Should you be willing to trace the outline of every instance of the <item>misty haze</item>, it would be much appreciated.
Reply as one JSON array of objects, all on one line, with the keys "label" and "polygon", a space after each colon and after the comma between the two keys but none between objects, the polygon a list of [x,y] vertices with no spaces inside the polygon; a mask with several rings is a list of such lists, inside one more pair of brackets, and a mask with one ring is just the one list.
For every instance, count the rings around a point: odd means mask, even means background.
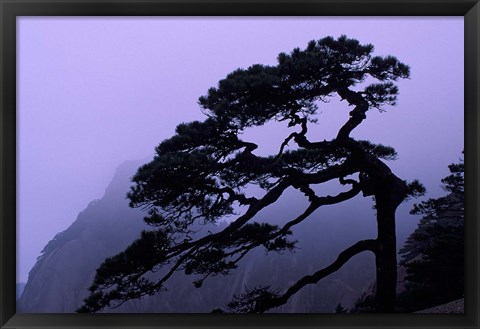
[{"label": "misty haze", "polygon": [[[105,312],[180,313],[198,312],[309,313],[413,312],[460,300],[463,296],[463,18],[215,18],[47,18],[25,17],[19,20],[19,99],[17,257],[17,313]],[[390,30],[388,41],[380,32]]]}]

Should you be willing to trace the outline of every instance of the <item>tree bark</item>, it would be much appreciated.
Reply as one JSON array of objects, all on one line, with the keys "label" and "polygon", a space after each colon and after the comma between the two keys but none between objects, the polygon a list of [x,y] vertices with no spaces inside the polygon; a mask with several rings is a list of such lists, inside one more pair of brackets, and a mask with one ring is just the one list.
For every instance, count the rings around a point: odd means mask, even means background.
[{"label": "tree bark", "polygon": [[378,247],[375,252],[376,258],[376,276],[377,282],[375,304],[376,311],[382,313],[394,312],[396,294],[397,274],[397,255],[396,244],[395,213],[397,208],[401,202],[405,199],[406,193],[406,183],[391,173],[377,186],[375,195],[377,215],[377,220],[378,234],[377,239]]},{"label": "tree bark", "polygon": [[381,313],[388,312],[393,312],[395,303],[397,275],[396,241],[395,226],[395,209],[388,200],[382,200],[384,197],[377,196],[377,215],[378,235],[377,239],[378,247],[376,250],[376,276],[377,282],[375,304],[376,311]]}]

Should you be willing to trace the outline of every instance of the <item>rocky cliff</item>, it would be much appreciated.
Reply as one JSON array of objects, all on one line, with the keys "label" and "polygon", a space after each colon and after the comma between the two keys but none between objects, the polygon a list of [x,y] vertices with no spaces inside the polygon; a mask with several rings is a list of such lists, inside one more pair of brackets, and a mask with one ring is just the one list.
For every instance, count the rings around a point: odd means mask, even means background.
[{"label": "rocky cliff", "polygon": [[[54,313],[73,312],[82,304],[82,300],[86,297],[96,269],[106,257],[116,254],[132,242],[146,226],[142,222],[143,213],[137,209],[131,209],[125,196],[130,184],[130,178],[140,164],[128,161],[118,168],[102,199],[91,202],[86,209],[82,211],[72,225],[49,242],[31,271],[24,291],[17,303],[17,312],[49,312]],[[240,293],[247,287],[251,288],[261,284],[277,288],[287,287],[303,276],[311,273],[332,262],[340,251],[351,243],[345,237],[345,229],[341,220],[317,220],[313,219],[293,232],[295,237],[299,242],[297,251],[293,253],[265,255],[264,250],[257,250],[242,260],[238,269],[228,276],[218,276],[207,280],[201,288],[195,288],[192,283],[194,279],[180,273],[172,278],[165,292],[138,300],[130,301],[115,309],[107,309],[106,312],[209,312],[216,308],[221,308],[232,299],[233,295]],[[348,307],[357,299],[374,276],[373,255],[361,254],[352,259],[344,268],[315,285],[306,286],[285,305],[272,311],[301,313],[318,312],[333,312],[338,303]],[[274,209],[262,215],[270,217],[278,216]],[[358,227],[350,227],[349,230],[358,231]]]},{"label": "rocky cliff", "polygon": [[18,300],[21,296],[23,292],[25,285],[25,283],[21,282],[16,284],[16,299]]},{"label": "rocky cliff", "polygon": [[129,184],[129,178],[139,163],[127,162],[118,168],[102,199],[92,201],[78,216],[74,223],[64,231],[56,235],[45,247],[31,271],[22,296],[17,303],[17,312],[73,312],[87,295],[88,288],[93,278],[96,268],[107,257],[120,251],[136,238],[144,226],[141,220],[142,215],[138,210],[129,208],[126,196]]}]

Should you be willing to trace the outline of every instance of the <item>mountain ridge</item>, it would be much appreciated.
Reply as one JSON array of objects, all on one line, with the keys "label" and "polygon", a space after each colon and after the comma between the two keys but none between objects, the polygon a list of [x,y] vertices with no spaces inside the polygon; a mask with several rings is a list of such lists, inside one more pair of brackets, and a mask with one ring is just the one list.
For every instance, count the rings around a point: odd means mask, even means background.
[{"label": "mountain ridge", "polygon": [[[126,197],[131,177],[141,163],[130,161],[118,167],[102,198],[91,202],[77,217],[75,222],[49,242],[31,271],[23,294],[17,302],[17,312],[22,313],[52,313],[73,312],[81,306],[82,300],[88,296],[88,288],[93,280],[95,271],[104,259],[121,251],[137,238],[142,230],[150,228],[142,221],[144,214],[140,209],[130,209]],[[284,289],[303,276],[318,270],[318,266],[326,266],[336,257],[338,251],[343,249],[346,240],[340,242],[339,238],[343,232],[342,222],[335,217],[323,222],[316,217],[303,226],[295,227],[293,239],[299,239],[299,247],[294,253],[282,255],[272,253],[265,256],[265,250],[258,249],[251,252],[231,275],[215,277],[205,281],[202,288],[196,289],[192,283],[196,277],[178,273],[167,283],[167,291],[138,300],[129,301],[115,309],[107,309],[103,312],[179,313],[190,312],[210,312],[214,309],[223,307],[237,294],[257,285],[266,284]],[[374,276],[373,255],[362,254],[355,257],[338,272],[316,284],[305,287],[285,305],[271,311],[303,313],[318,312],[334,312],[337,303],[348,306],[356,300]],[[275,218],[290,215],[289,204],[285,209],[268,211],[259,216],[263,218]],[[317,238],[322,232],[322,239]],[[330,214],[336,214],[334,209]]]}]

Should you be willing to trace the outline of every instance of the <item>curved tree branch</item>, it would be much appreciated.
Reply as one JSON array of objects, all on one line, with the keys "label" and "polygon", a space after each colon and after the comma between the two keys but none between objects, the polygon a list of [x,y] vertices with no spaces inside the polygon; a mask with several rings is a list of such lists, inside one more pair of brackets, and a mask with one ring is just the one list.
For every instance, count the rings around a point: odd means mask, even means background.
[{"label": "curved tree branch", "polygon": [[350,113],[350,118],[340,129],[337,136],[337,140],[344,140],[348,139],[350,134],[366,117],[366,112],[368,111],[369,105],[367,101],[362,97],[361,93],[355,92],[345,87],[346,88],[338,88],[337,92],[342,99],[346,99],[348,103],[356,106]]},{"label": "curved tree branch", "polygon": [[[285,303],[294,294],[307,284],[312,284],[337,270],[356,254],[368,250],[382,254],[384,246],[395,245],[392,238],[395,209],[405,196],[406,185],[378,158],[379,153],[350,137],[351,132],[365,119],[369,107],[391,104],[396,100],[397,88],[390,81],[408,77],[409,68],[392,57],[370,57],[374,45],[360,45],[358,41],[342,36],[336,40],[330,37],[310,42],[305,50],[296,49],[289,55],[279,54],[277,66],[254,65],[245,70],[238,69],[219,82],[218,87],[209,89],[208,95],[200,97],[199,102],[209,118],[205,121],[179,125],[175,136],[159,145],[154,161],[142,167],[134,178],[136,185],[128,195],[132,205],[152,206],[149,224],[158,224],[158,234],[146,233],[123,252],[104,262],[99,269],[91,289],[92,305],[86,300],[86,309],[95,312],[109,305],[111,301],[122,302],[161,290],[165,281],[177,270],[208,276],[229,271],[249,250],[262,244],[269,250],[285,250],[295,244],[285,239],[291,227],[303,221],[320,206],[342,202],[357,195],[361,190],[376,197],[379,231],[388,231],[377,239],[361,241],[343,251],[334,263],[315,273],[304,277],[280,295],[267,293],[253,301],[252,312],[262,312]],[[354,107],[348,119],[338,132],[335,140],[312,142],[307,137],[307,122],[313,122],[318,107],[316,102],[324,100],[335,92]],[[291,133],[283,142],[276,156],[263,158],[254,154],[257,144],[240,140],[239,136],[246,128],[263,125],[273,119],[282,121],[289,120],[289,127],[300,126],[300,131]],[[283,226],[249,223],[261,210],[279,200],[285,190],[291,187],[300,190],[311,202],[303,213]],[[186,228],[203,215],[206,222],[214,222],[225,215],[233,214],[233,202],[246,206],[246,211],[221,231],[193,239]],[[341,184],[352,184],[351,190],[332,196],[318,197],[311,185],[323,183],[338,178]],[[250,184],[255,184],[267,191],[261,198],[249,198],[239,191]],[[367,74],[385,83],[370,85],[362,93],[348,89],[365,81]],[[170,266],[158,281],[148,281],[145,274],[165,265]],[[283,152],[292,139],[301,151]],[[186,233],[189,238],[179,242],[172,233]],[[360,182],[344,178],[355,173],[361,173]],[[141,258],[144,248],[154,255],[150,258]],[[395,263],[395,255],[389,255],[389,265]],[[390,281],[385,285],[390,291],[393,286]],[[251,228],[260,230],[252,235]]]},{"label": "curved tree branch", "polygon": [[[254,313],[263,313],[270,309],[284,305],[288,300],[291,297],[308,284],[315,284],[322,279],[338,270],[349,260],[354,256],[362,252],[367,251],[375,252],[377,247],[377,241],[371,239],[369,240],[362,240],[349,247],[341,252],[335,261],[326,267],[310,275],[304,276],[291,286],[281,295],[274,293],[270,293],[266,298],[264,293],[262,298],[255,298],[243,300],[246,296],[237,297],[237,302],[233,302],[228,305],[237,305],[239,300],[242,305],[242,311],[245,311],[245,304],[250,304],[249,312]],[[234,308],[232,312],[236,312]]]}]

